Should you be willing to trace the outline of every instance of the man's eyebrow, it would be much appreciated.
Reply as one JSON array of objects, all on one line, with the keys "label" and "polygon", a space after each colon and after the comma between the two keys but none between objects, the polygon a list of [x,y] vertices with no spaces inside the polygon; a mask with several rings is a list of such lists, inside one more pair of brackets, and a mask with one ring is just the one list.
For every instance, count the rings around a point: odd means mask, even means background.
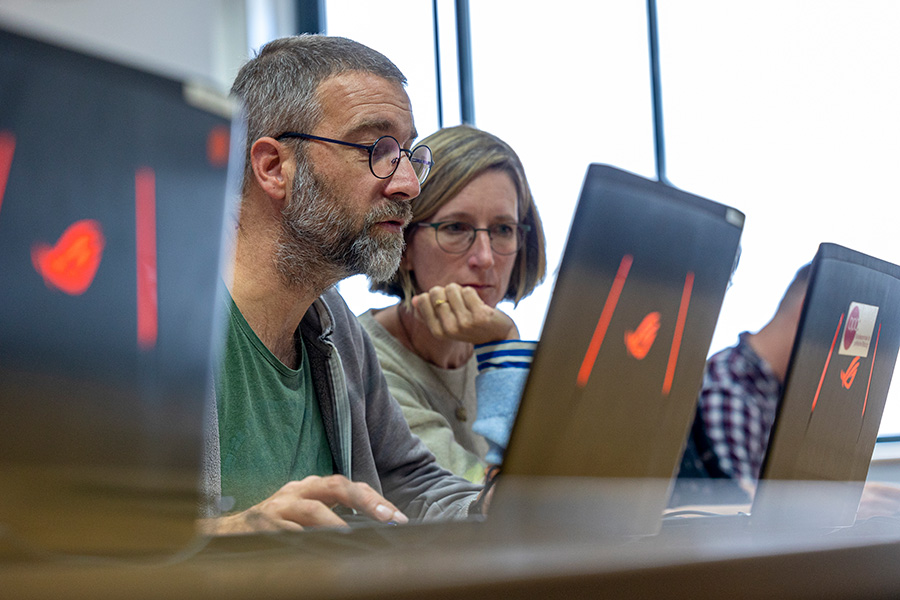
[{"label": "man's eyebrow", "polygon": [[392,128],[393,124],[392,122],[386,119],[376,119],[370,120],[361,121],[350,129],[348,132],[354,134],[369,131],[383,132]]},{"label": "man's eyebrow", "polygon": [[[374,135],[385,135],[397,127],[395,122],[385,119],[378,119],[374,120],[369,120],[361,122],[350,129],[347,133],[348,136],[353,136],[360,135],[371,132]],[[407,141],[411,143],[415,141],[418,137],[418,132],[413,128],[406,140],[398,140],[402,144]]]}]

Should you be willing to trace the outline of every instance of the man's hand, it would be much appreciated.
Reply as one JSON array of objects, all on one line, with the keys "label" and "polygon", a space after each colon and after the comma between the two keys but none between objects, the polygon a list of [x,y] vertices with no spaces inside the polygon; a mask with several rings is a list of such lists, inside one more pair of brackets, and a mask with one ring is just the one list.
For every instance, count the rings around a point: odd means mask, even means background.
[{"label": "man's hand", "polygon": [[200,524],[201,532],[211,535],[221,535],[284,530],[296,531],[309,527],[341,527],[347,524],[331,509],[337,506],[351,508],[381,522],[407,523],[409,519],[393,505],[364,483],[355,483],[340,475],[323,477],[311,476],[299,481],[293,481],[286,484],[269,498],[246,510],[232,515],[202,520]]},{"label": "man's hand", "polygon": [[474,288],[461,286],[455,282],[443,287],[437,286],[412,298],[412,304],[417,317],[424,322],[435,337],[451,339],[476,344],[492,342],[508,339],[517,339],[519,334],[514,322],[507,314],[485,304]]}]

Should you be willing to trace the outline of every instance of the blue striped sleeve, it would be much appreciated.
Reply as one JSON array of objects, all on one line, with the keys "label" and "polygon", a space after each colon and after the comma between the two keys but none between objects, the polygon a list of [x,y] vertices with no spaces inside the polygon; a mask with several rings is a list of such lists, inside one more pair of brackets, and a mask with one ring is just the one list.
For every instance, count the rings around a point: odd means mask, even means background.
[{"label": "blue striped sleeve", "polygon": [[526,369],[530,368],[537,343],[536,341],[507,340],[497,342],[475,345],[475,352],[479,373],[491,370],[513,368]]}]

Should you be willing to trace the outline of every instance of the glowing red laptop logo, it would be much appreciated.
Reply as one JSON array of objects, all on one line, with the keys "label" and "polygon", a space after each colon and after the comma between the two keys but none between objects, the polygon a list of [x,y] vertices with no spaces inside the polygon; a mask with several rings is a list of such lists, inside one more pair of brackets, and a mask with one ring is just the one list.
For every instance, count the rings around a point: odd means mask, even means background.
[{"label": "glowing red laptop logo", "polygon": [[54,246],[41,243],[35,244],[32,249],[32,261],[36,270],[43,278],[46,285],[71,295],[81,295],[90,287],[98,269],[102,256],[105,240],[99,223],[93,220],[81,220],[69,226]]},{"label": "glowing red laptop logo", "polygon": [[[587,384],[628,276],[634,257],[626,254],[622,259],[599,317],[593,334],[576,377],[576,386],[584,388]],[[694,272],[687,272],[685,279],[662,389],[662,396],[668,396],[672,388],[694,283]],[[660,313],[654,312],[645,317],[635,331],[625,332],[625,343],[629,352],[638,359],[643,359],[655,342],[660,324]]]},{"label": "glowing red laptop logo", "polygon": [[646,357],[655,342],[660,326],[660,312],[652,312],[645,317],[634,331],[626,331],[625,336],[625,345],[629,353],[636,359],[641,360]]},{"label": "glowing red laptop logo", "polygon": [[846,370],[841,370],[840,375],[842,386],[846,389],[850,389],[858,371],[860,359],[858,356],[855,356]]}]

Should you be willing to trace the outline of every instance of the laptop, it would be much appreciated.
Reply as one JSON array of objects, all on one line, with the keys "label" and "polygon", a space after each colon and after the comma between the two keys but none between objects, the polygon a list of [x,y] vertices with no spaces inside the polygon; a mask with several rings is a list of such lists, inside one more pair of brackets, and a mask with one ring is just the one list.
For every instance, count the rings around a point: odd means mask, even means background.
[{"label": "laptop", "polygon": [[900,267],[836,244],[822,243],[812,263],[810,279],[787,372],[782,397],[770,437],[750,515],[750,524],[769,527],[840,527],[854,524],[900,346]]},{"label": "laptop", "polygon": [[219,329],[216,298],[227,201],[238,191],[231,140],[240,141],[240,119],[234,119],[223,97],[175,80],[59,47],[12,31],[0,30],[0,531],[0,555],[23,550],[34,553],[143,555],[178,550],[195,537],[204,404],[211,373],[213,343]]},{"label": "laptop", "polygon": [[[535,521],[575,518],[584,525],[627,535],[648,535],[658,532],[696,404],[707,354],[720,309],[738,255],[744,215],[736,209],[607,165],[593,164],[588,168],[546,318],[510,439],[488,521],[504,513],[532,516]],[[558,497],[565,495],[569,515],[558,515]],[[572,498],[581,499],[584,518],[572,516],[579,510]]]}]

